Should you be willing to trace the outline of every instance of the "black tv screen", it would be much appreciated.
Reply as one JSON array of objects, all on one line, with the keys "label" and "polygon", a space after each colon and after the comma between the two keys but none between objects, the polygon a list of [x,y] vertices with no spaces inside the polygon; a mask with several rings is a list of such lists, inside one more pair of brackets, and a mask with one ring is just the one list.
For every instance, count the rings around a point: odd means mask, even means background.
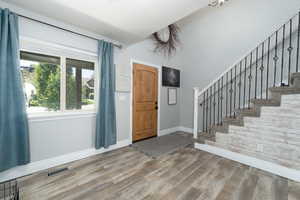
[{"label": "black tv screen", "polygon": [[162,69],[162,84],[163,86],[172,87],[180,87],[180,70],[163,66]]}]

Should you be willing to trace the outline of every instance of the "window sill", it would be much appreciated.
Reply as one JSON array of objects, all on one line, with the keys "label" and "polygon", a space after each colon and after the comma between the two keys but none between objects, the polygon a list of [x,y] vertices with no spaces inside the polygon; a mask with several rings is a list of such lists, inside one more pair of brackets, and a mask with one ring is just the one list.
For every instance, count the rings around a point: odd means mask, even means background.
[{"label": "window sill", "polygon": [[47,121],[56,120],[72,119],[81,118],[89,118],[94,117],[96,116],[96,112],[92,110],[88,111],[75,111],[65,112],[47,113],[40,113],[28,114],[28,120],[31,122]]}]

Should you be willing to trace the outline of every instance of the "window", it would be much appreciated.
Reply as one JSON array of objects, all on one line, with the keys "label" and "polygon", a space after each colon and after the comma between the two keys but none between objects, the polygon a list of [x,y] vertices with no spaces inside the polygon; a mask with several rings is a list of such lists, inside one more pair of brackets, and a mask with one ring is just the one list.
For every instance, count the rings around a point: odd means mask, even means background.
[{"label": "window", "polygon": [[67,84],[66,91],[66,109],[69,110],[79,109],[86,110],[90,110],[94,108],[94,86],[95,82],[94,77],[94,64],[90,62],[83,61],[66,58],[66,86]]},{"label": "window", "polygon": [[55,112],[69,110],[93,110],[95,102],[94,100],[95,94],[94,86],[95,82],[94,73],[94,63],[90,62],[62,57],[58,57],[21,51],[20,55],[21,59],[20,65],[26,102],[27,110],[28,113]]}]

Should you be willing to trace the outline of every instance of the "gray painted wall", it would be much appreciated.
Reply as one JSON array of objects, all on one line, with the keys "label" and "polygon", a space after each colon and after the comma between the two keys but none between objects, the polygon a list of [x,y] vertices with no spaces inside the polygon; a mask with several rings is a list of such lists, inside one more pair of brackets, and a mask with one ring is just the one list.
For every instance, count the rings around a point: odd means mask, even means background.
[{"label": "gray painted wall", "polygon": [[[37,161],[62,155],[78,151],[89,149],[94,147],[95,114],[89,114],[80,116],[55,116],[50,118],[46,117],[38,118],[40,117],[31,118],[29,122],[30,130],[30,144],[32,161]],[[21,47],[28,47],[35,49],[39,52],[47,51],[48,52],[54,52],[61,56],[67,51],[80,60],[81,55],[80,51],[89,52],[91,59],[97,51],[97,42],[90,39],[72,34],[45,25],[22,19],[20,21]],[[131,46],[121,49],[123,50],[115,49],[115,63],[117,67],[124,68],[121,70],[130,74],[131,64],[131,58],[139,61],[161,66],[163,65],[174,66],[175,61],[165,59],[160,55],[153,53],[152,40],[146,40]],[[130,121],[129,114],[131,102],[130,101],[130,93],[122,93],[116,92],[116,99],[117,125],[117,141],[130,140]],[[167,92],[166,88],[161,88],[161,96],[160,115],[161,113],[160,129],[171,128],[175,126],[179,126],[180,120],[180,101],[174,106],[167,105]],[[7,7],[14,11],[40,19],[47,22],[76,30],[85,33],[86,31],[78,30],[78,28],[50,19],[0,1],[0,7]],[[65,47],[68,49],[58,49],[54,46],[45,49],[39,42],[44,42]],[[32,43],[25,38],[37,40]],[[180,93],[178,90],[178,99]]]},{"label": "gray painted wall", "polygon": [[[182,28],[181,36],[182,48],[175,57],[168,59],[153,53],[153,44],[151,40],[147,40],[123,49],[116,52],[116,65],[125,71],[130,72],[130,63],[132,59],[161,66],[165,65],[181,69],[181,78],[182,88],[178,90],[178,103],[174,106],[167,105],[167,88],[161,87],[160,122],[160,130],[175,127],[179,125],[192,128],[192,88],[196,86],[203,88],[266,37],[286,20],[298,11],[300,4],[300,0],[289,0],[287,4],[280,0],[232,0],[220,8],[206,8],[179,22]],[[86,149],[93,147],[94,133],[94,116],[90,115],[79,118],[57,119],[30,122],[32,158],[36,161]],[[21,34],[50,42],[60,43],[69,47],[96,53],[96,42],[85,38],[68,34],[36,24],[24,22],[21,26]],[[130,93],[116,93],[118,141],[129,139],[130,134],[130,122],[129,118],[130,102]],[[0,6],[20,11],[24,14],[29,13],[31,17],[35,14],[1,3]],[[48,22],[61,25],[63,23],[40,17]]]},{"label": "gray painted wall", "polygon": [[284,1],[280,0],[231,0],[222,7],[216,8],[205,8],[179,22],[181,29],[181,41],[183,45],[183,49],[179,55],[180,65],[184,69],[182,75],[181,103],[180,118],[181,126],[193,128],[193,87],[197,87],[204,88],[226,70],[235,64],[244,56],[283,24],[287,20],[295,14],[296,14],[300,7],[300,0],[294,0]]},{"label": "gray painted wall", "polygon": [[[180,69],[179,63],[177,59],[180,57],[174,57],[170,59],[160,55],[153,52],[154,47],[152,39],[148,39],[144,41],[128,47],[121,51],[117,57],[116,60],[117,67],[126,68],[121,71],[130,71],[126,73],[130,73],[131,65],[131,59],[151,64],[161,66],[168,66]],[[160,106],[160,128],[161,130],[174,127],[179,126],[180,122],[180,99],[181,89],[177,89],[178,101],[176,105],[167,105],[167,87],[160,86],[161,91]],[[128,108],[129,110],[130,103],[128,103]]]}]

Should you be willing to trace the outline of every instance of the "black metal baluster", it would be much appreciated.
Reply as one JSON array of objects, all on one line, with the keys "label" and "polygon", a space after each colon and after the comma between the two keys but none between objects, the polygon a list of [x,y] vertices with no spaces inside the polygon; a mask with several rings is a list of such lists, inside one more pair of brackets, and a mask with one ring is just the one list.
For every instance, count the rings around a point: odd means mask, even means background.
[{"label": "black metal baluster", "polygon": [[296,72],[298,72],[299,66],[299,62],[300,48],[299,49],[300,45],[300,11],[298,14],[298,27],[297,42],[297,48],[296,63]]},{"label": "black metal baluster", "polygon": [[210,89],[209,87],[208,92],[208,105],[209,103],[208,108],[208,133],[210,130],[210,122],[211,120],[210,121],[211,116],[210,112],[211,108],[211,102],[210,95],[211,97]]},{"label": "black metal baluster", "polygon": [[247,77],[246,79],[247,75],[247,56],[245,59],[245,63],[244,78],[244,91],[243,95],[244,93],[243,104],[243,108],[247,107],[246,106],[245,103],[246,105],[246,81]]},{"label": "black metal baluster", "polygon": [[217,120],[217,124],[220,124],[220,117],[219,119],[220,115],[220,78],[218,81],[218,109]]},{"label": "black metal baluster", "polygon": [[234,78],[234,102],[233,106],[234,104],[233,108],[234,118],[236,114],[235,115],[236,103],[236,71],[237,65],[235,65],[235,70],[234,75],[235,73]]},{"label": "black metal baluster", "polygon": [[221,104],[220,108],[221,106],[220,110],[221,110],[220,114],[221,126],[223,123],[223,77],[225,76],[222,76],[221,83],[221,95],[220,98]]},{"label": "black metal baluster", "polygon": [[241,80],[242,76],[242,60],[240,63],[240,69],[239,78],[239,82],[238,87],[239,85],[239,109],[241,109],[241,86],[242,78]]},{"label": "black metal baluster", "polygon": [[292,29],[293,22],[291,18],[290,20],[290,25],[289,40],[289,46],[288,50],[289,54],[288,71],[288,85],[290,85],[291,65],[291,57],[293,49],[292,44],[292,35],[293,27]]},{"label": "black metal baluster", "polygon": [[228,115],[228,71],[226,74],[226,93],[225,91],[226,95],[226,118]]},{"label": "black metal baluster", "polygon": [[215,82],[213,87],[214,87],[213,91],[214,89],[214,93],[212,94],[214,94],[213,99],[213,125],[215,125],[215,113],[216,99],[215,100],[216,92],[216,84]]},{"label": "black metal baluster", "polygon": [[210,116],[209,127],[209,131],[210,131],[212,123],[212,85],[210,88],[210,111],[209,109]]},{"label": "black metal baluster", "polygon": [[256,60],[255,64],[256,62],[255,67],[256,65],[255,72],[255,100],[257,97],[257,82],[258,78],[257,78],[258,64],[258,46],[256,49]]},{"label": "black metal baluster", "polygon": [[230,77],[231,75],[230,80],[230,114],[229,112],[230,115],[230,119],[232,116],[232,93],[233,91],[232,86],[233,82],[232,75],[232,69],[231,67],[230,74],[231,74]]},{"label": "black metal baluster", "polygon": [[249,89],[248,104],[248,109],[250,109],[251,97],[251,87],[252,73],[252,64],[253,52],[251,52],[250,57],[250,70],[249,74],[250,72],[248,79],[249,77]]},{"label": "black metal baluster", "polygon": [[264,64],[264,41],[262,44],[262,56],[261,61],[262,59],[261,64],[260,70],[261,72],[261,88],[260,89],[261,93],[260,96],[261,94],[261,99],[263,99],[263,78]]},{"label": "black metal baluster", "polygon": [[274,61],[274,78],[273,76],[274,80],[273,82],[273,86],[274,88],[276,84],[276,80],[277,66],[277,62],[279,58],[278,57],[277,51],[278,49],[278,31],[276,31],[275,38],[276,38],[275,41],[276,39],[275,44],[275,55],[273,59]]},{"label": "black metal baluster", "polygon": [[208,132],[208,115],[209,101],[209,91],[207,88],[206,94],[207,92],[207,96],[206,105],[207,103],[206,112],[206,132]]},{"label": "black metal baluster", "polygon": [[281,66],[281,87],[283,84],[283,75],[284,71],[283,73],[284,63],[284,57],[285,43],[285,30],[286,26],[284,23],[283,28],[283,34],[282,47],[282,51]]},{"label": "black metal baluster", "polygon": [[269,36],[268,41],[268,48],[267,63],[267,69],[266,84],[266,99],[268,99],[268,95],[269,89],[268,87],[269,83],[269,72],[270,58],[270,45],[271,39]]},{"label": "black metal baluster", "polygon": [[205,131],[205,114],[206,106],[205,101],[206,93],[204,92],[203,102],[202,106],[203,104],[202,108],[203,106],[203,128],[202,129],[204,133]]}]

